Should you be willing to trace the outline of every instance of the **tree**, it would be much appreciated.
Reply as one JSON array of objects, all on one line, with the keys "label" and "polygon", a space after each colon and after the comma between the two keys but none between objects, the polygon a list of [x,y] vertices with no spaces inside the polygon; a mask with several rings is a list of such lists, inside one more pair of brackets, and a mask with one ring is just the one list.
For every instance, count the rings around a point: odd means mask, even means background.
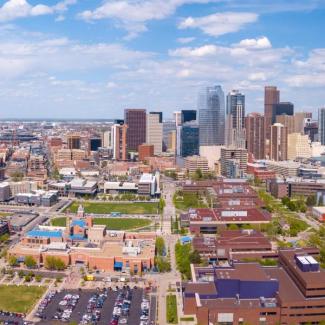
[{"label": "tree", "polygon": [[25,272],[23,270],[19,270],[18,273],[19,278],[23,278],[25,276]]},{"label": "tree", "polygon": [[307,197],[306,202],[307,206],[309,207],[316,206],[317,202],[317,198],[316,195],[311,195]]},{"label": "tree", "polygon": [[18,265],[18,261],[16,257],[12,255],[9,257],[9,258],[8,262],[10,266],[16,266]]},{"label": "tree", "polygon": [[189,260],[191,264],[200,264],[201,262],[201,257],[198,251],[196,250],[194,250],[194,251],[190,253]]},{"label": "tree", "polygon": [[23,173],[19,171],[16,171],[11,174],[11,179],[12,177],[13,182],[18,182],[22,180],[24,176],[24,174]]},{"label": "tree", "polygon": [[34,268],[38,265],[37,264],[35,260],[32,256],[26,256],[25,259],[25,264],[27,268]]},{"label": "tree", "polygon": [[283,197],[281,201],[283,205],[289,206],[288,205],[290,201],[290,199],[286,196],[287,197]]},{"label": "tree", "polygon": [[164,255],[165,251],[165,243],[163,238],[161,237],[157,237],[156,240],[156,244],[155,242],[156,248],[156,253],[159,257],[160,256]]},{"label": "tree", "polygon": [[57,258],[53,256],[47,256],[45,262],[45,267],[50,270],[55,270],[60,271],[65,269],[66,267],[65,263],[59,258]]},{"label": "tree", "polygon": [[0,242],[3,242],[1,243],[8,241],[10,237],[11,236],[7,233],[6,233],[0,236]]}]

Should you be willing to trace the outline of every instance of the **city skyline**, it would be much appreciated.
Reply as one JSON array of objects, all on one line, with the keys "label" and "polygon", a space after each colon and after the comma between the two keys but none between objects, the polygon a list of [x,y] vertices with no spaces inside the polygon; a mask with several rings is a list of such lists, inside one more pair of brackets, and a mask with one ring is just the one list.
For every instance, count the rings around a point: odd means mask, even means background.
[{"label": "city skyline", "polygon": [[325,56],[325,42],[317,33],[325,27],[323,19],[325,1],[266,1],[262,4],[255,0],[245,1],[245,5],[237,0],[226,1],[204,0],[158,0],[88,1],[66,0],[62,1],[20,0],[0,1],[0,32],[1,118],[109,118],[122,117],[124,108],[145,108],[151,111],[162,111],[167,118],[176,110],[195,109],[197,93],[205,86],[221,85],[226,93],[236,88],[246,96],[246,113],[263,111],[263,98],[264,86],[273,85],[281,89],[281,100],[293,102],[297,111],[311,110],[316,118],[317,109],[325,105],[322,93],[325,82],[323,71]]}]

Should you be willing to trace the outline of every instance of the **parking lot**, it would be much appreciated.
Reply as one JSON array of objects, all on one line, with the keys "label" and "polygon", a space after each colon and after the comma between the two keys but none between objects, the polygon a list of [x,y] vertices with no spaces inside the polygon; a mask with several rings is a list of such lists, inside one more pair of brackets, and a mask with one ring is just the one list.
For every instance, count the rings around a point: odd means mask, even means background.
[{"label": "parking lot", "polygon": [[106,325],[110,324],[115,325],[121,324],[144,325],[155,324],[149,320],[156,316],[155,303],[150,305],[150,298],[147,302],[144,292],[141,288],[137,288],[131,289],[125,286],[117,289],[116,287],[98,290],[67,290],[57,293],[47,305],[43,309],[41,315],[43,318],[39,324],[42,325],[52,323],[52,321],[60,322],[76,322],[79,324],[91,324]]}]

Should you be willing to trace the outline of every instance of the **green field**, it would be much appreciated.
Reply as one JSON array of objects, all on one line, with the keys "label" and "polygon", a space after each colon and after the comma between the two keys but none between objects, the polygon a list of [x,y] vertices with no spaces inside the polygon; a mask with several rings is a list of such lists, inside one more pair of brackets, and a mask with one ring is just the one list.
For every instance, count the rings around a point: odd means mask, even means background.
[{"label": "green field", "polygon": [[0,310],[12,312],[23,313],[28,313],[39,299],[41,298],[45,291],[47,287],[25,286],[8,286],[0,285]]},{"label": "green field", "polygon": [[[151,221],[147,219],[125,218],[117,218],[113,217],[115,218],[94,218],[93,220],[94,224],[99,225],[106,225],[108,229],[115,230],[128,230],[146,227],[150,225]],[[64,227],[66,224],[66,218],[64,217],[59,217],[61,218],[56,218],[51,220],[52,227],[53,226],[57,226]]]},{"label": "green field", "polygon": [[67,207],[65,211],[69,211],[72,213],[76,213],[80,204],[82,204],[84,208],[86,213],[101,214],[109,214],[113,212],[118,212],[122,214],[157,214],[158,203],[150,203],[152,202],[146,203],[139,202],[129,203],[114,203],[108,202],[110,203],[102,202],[78,202],[74,201],[69,207]]}]

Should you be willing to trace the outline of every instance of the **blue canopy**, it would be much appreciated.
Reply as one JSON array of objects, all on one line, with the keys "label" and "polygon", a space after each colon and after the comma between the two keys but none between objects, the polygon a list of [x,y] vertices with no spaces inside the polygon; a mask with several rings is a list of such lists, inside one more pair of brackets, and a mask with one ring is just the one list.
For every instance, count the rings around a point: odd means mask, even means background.
[{"label": "blue canopy", "polygon": [[122,268],[123,266],[123,262],[114,262],[114,268]]}]

